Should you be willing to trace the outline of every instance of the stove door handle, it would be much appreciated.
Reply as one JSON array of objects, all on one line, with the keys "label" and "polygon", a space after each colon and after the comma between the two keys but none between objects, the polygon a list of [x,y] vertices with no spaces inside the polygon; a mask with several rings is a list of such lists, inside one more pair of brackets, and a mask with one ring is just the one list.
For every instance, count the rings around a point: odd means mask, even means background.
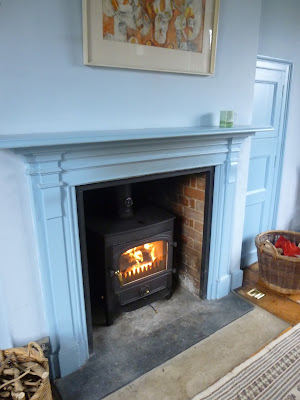
[{"label": "stove door handle", "polygon": [[118,278],[120,282],[120,285],[123,286],[123,278],[122,274],[118,269],[117,272],[116,270],[114,274],[115,274]]}]

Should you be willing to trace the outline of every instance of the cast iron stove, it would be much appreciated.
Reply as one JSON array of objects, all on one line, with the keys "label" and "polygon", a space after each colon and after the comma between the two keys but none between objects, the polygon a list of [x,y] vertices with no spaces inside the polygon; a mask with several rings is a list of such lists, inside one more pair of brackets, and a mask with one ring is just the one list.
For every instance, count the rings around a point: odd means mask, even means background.
[{"label": "cast iron stove", "polygon": [[107,217],[95,218],[87,220],[87,239],[89,274],[92,304],[100,301],[104,301],[106,321],[107,325],[111,325],[115,315],[123,311],[129,311],[164,297],[168,298],[171,294],[172,280],[173,238],[174,222],[175,216],[165,210],[153,206],[145,207],[133,213],[127,211],[131,208],[129,204],[125,211],[126,217]]}]

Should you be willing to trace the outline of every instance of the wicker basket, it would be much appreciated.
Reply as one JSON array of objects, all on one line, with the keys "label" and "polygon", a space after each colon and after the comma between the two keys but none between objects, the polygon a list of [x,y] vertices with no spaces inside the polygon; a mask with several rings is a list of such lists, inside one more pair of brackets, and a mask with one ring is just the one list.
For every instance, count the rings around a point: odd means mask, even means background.
[{"label": "wicker basket", "polygon": [[[47,358],[45,358],[42,350],[38,344],[34,342],[29,342],[28,346],[19,348],[14,348],[3,350],[5,357],[12,353],[14,353],[13,359],[19,362],[30,362],[30,361],[39,363],[48,373],[49,371],[49,367]],[[31,400],[52,400],[51,386],[48,378],[42,380],[42,382],[40,386],[36,392],[31,398]]]},{"label": "wicker basket", "polygon": [[285,294],[295,294],[300,293],[300,258],[284,256],[277,253],[277,251],[271,246],[266,245],[266,240],[274,244],[281,235],[292,242],[296,243],[297,246],[300,241],[300,233],[288,231],[277,231],[267,231],[256,236],[255,241],[257,249],[258,259],[260,278],[266,286],[278,292]]}]

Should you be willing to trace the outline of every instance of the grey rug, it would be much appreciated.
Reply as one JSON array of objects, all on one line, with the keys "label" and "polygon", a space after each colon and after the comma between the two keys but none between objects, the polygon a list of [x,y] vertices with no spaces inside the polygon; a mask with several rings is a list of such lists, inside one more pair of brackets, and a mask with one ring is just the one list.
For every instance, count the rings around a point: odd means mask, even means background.
[{"label": "grey rug", "polygon": [[245,399],[258,400],[300,400],[300,323],[293,328],[278,338],[254,356],[240,365],[223,378],[200,394],[195,396],[193,400],[241,400]]},{"label": "grey rug", "polygon": [[[63,400],[99,400],[122,387],[202,340],[243,315],[254,308],[251,304],[235,294],[231,293],[223,299],[212,301],[194,301],[189,312],[173,311],[173,318],[168,320],[166,310],[166,324],[156,324],[155,318],[149,320],[145,327],[141,323],[141,329],[126,328],[126,317],[120,323],[120,327],[113,325],[109,335],[100,336],[99,344],[103,348],[97,348],[97,353],[93,355],[81,369],[57,381],[56,383]],[[173,302],[169,301],[164,303],[171,307]],[[102,328],[103,332],[111,328]],[[139,311],[144,313],[150,310],[144,307],[147,311]],[[155,329],[149,329],[152,324]],[[131,317],[129,312],[127,319]],[[153,306],[157,307],[154,302]]]}]

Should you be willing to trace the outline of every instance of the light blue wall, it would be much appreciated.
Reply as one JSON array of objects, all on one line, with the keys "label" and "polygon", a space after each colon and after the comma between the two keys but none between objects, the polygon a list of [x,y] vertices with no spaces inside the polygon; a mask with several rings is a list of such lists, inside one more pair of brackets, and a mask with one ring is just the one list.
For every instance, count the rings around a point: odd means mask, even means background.
[{"label": "light blue wall", "polygon": [[34,240],[33,224],[29,201],[29,194],[23,159],[6,150],[0,153],[0,263],[0,288],[1,292],[0,299],[0,348],[5,348],[14,345],[23,345],[32,340],[38,339],[46,335],[47,331],[45,323],[43,299],[39,269],[37,265],[37,257],[36,244]]},{"label": "light blue wall", "polygon": [[238,112],[240,125],[248,123],[251,118],[252,97],[261,0],[221,0],[218,44],[215,76],[209,77],[89,67],[83,66],[82,51],[81,0],[2,0],[0,10],[0,74],[2,78],[0,108],[0,133],[13,133],[53,131],[65,131],[87,129],[177,126],[207,125],[206,114],[213,113],[216,117],[214,122],[218,123],[218,111],[223,108],[233,108]]},{"label": "light blue wall", "polygon": [[300,12],[300,0],[262,0],[261,22],[259,44],[259,54],[266,56],[275,57],[288,60],[293,62],[293,72],[288,122],[282,180],[277,227],[281,229],[295,229],[300,230],[300,145],[299,122],[300,96],[300,24],[299,20]]},{"label": "light blue wall", "polygon": [[[258,40],[261,0],[221,0],[219,31],[215,75],[211,77],[86,67],[82,62],[81,0],[0,0],[0,134],[82,130],[112,129],[116,128],[186,126],[218,124],[219,109],[232,107],[238,114],[239,125],[251,122],[253,87]],[[32,222],[28,204],[29,199],[21,161],[10,152],[1,152],[0,157],[1,218],[0,231],[0,265],[1,283],[9,292],[12,276],[18,277],[19,283],[24,289],[21,299],[16,298],[10,304],[11,320],[7,329],[10,335],[5,342],[0,339],[0,347],[6,343],[21,344],[29,338],[34,339],[47,333],[44,317],[39,272],[36,256]],[[22,330],[16,331],[17,323]]]}]

